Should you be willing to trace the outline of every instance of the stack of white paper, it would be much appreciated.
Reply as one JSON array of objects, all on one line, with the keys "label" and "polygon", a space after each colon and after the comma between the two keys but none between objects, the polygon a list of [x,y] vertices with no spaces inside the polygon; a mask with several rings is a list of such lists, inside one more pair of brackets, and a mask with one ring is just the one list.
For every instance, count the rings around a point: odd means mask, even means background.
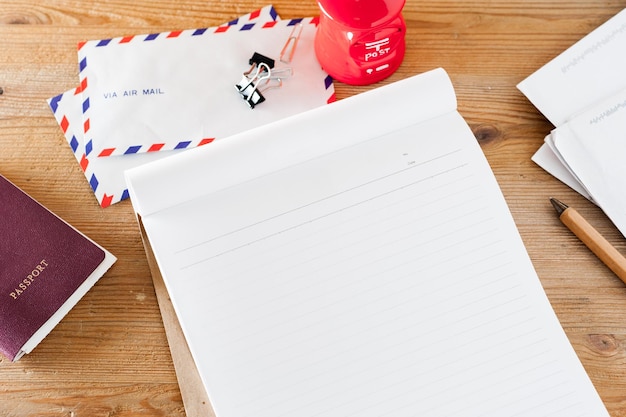
[{"label": "stack of white paper", "polygon": [[626,69],[626,9],[602,25],[519,84],[518,87],[556,127],[545,139],[545,143],[532,158],[536,163],[574,189],[600,206],[622,233],[626,237],[626,143]]},{"label": "stack of white paper", "polygon": [[[49,104],[101,206],[105,207],[129,197],[123,174],[125,170],[179,151],[191,148],[334,101],[333,82],[316,60],[313,45],[317,18],[280,20],[272,6],[268,6],[219,27],[166,32],[89,41],[79,44],[80,86],[48,100]],[[292,75],[282,78],[282,86],[264,93],[266,100],[251,111],[234,86],[242,80],[242,73],[250,69],[249,60],[255,52],[276,60],[275,70],[290,70]],[[292,60],[288,64],[280,61],[280,53],[296,26],[303,27]]]}]

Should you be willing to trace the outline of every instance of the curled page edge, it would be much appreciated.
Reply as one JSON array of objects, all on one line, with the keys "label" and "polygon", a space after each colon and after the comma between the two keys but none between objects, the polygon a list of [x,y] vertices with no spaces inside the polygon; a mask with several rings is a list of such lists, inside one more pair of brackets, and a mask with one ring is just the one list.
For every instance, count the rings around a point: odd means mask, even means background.
[{"label": "curled page edge", "polygon": [[[456,98],[451,81],[444,69],[438,68],[433,70],[362,93],[352,97],[216,141],[209,147],[201,147],[126,171],[125,175],[132,203],[136,212],[144,217],[156,212],[190,201],[197,197],[208,194],[319,156],[389,132],[391,126],[400,129],[456,110]],[[389,96],[386,92],[407,90],[405,103],[401,106],[371,105]],[[347,112],[362,114],[363,124],[350,126],[338,122]],[[320,120],[327,124],[336,124],[338,131],[332,138],[323,137],[319,132]],[[398,106],[405,110],[397,112]],[[416,113],[421,115],[416,121]]]}]

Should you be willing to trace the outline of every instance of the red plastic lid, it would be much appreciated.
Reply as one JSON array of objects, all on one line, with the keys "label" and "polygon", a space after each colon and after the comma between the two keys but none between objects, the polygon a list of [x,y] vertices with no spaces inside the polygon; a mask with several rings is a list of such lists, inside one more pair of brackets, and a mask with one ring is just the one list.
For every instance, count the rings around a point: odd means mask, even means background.
[{"label": "red plastic lid", "polygon": [[400,14],[406,0],[318,0],[321,11],[331,19],[345,26],[356,29],[367,29],[376,27],[386,22],[395,18]]}]

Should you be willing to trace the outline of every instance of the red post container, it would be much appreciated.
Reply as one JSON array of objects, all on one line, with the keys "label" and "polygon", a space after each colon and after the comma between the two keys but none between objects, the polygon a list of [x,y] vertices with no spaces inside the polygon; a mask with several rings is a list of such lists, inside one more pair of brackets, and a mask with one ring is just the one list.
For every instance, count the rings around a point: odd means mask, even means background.
[{"label": "red post container", "polygon": [[317,0],[321,13],[315,39],[315,49],[316,55],[323,68],[336,80],[354,85],[365,85],[380,81],[393,73],[400,65],[404,57],[406,26],[401,13],[406,0]]}]

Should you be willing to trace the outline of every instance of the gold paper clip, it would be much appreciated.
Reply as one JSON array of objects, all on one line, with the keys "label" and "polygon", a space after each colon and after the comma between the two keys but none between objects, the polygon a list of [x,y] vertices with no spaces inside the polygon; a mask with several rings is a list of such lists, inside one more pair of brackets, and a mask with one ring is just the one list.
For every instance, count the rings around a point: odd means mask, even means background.
[{"label": "gold paper clip", "polygon": [[296,48],[299,39],[303,29],[303,24],[298,22],[293,28],[290,35],[282,49],[279,58],[281,62],[288,63],[292,61]]}]

